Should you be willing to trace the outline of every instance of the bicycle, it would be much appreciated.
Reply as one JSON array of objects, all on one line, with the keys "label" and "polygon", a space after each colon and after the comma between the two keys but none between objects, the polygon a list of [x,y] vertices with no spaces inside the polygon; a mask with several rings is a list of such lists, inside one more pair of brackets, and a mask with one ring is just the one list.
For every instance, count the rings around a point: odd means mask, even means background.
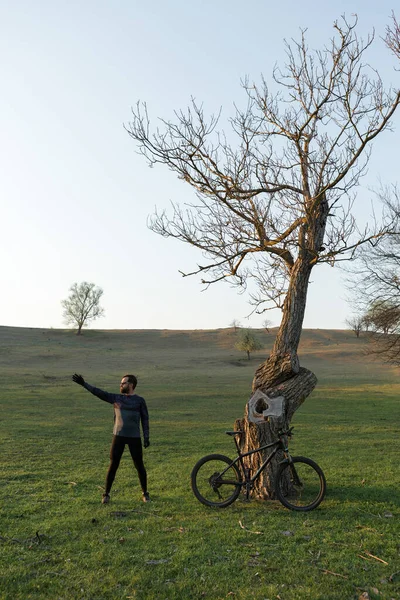
[{"label": "bicycle", "polygon": [[[206,506],[223,508],[232,504],[238,497],[242,488],[246,489],[246,498],[248,499],[254,483],[279,450],[283,451],[284,458],[280,463],[275,481],[275,489],[278,500],[287,508],[297,511],[309,511],[315,509],[322,501],[326,492],[326,480],[322,469],[311,459],[300,456],[291,456],[288,449],[288,440],[292,435],[293,427],[285,431],[281,429],[278,433],[278,440],[242,454],[236,436],[242,435],[243,431],[227,431],[226,434],[234,438],[238,456],[232,460],[224,455],[216,454],[207,455],[198,461],[191,472],[191,484],[193,492],[197,499]],[[276,447],[270,453],[253,476],[244,463],[243,458],[272,447]]]}]

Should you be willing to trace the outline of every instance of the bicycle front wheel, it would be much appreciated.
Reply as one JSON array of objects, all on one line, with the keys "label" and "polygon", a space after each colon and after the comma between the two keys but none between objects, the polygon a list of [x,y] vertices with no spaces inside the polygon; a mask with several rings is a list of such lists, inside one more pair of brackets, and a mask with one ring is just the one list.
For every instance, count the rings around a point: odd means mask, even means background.
[{"label": "bicycle front wheel", "polygon": [[275,485],[277,498],[287,508],[298,511],[309,511],[315,509],[322,501],[325,495],[326,489],[326,482],[324,474],[321,468],[313,460],[303,457],[292,457],[292,463],[282,463],[276,477]]},{"label": "bicycle front wheel", "polygon": [[231,459],[223,455],[213,454],[204,457],[197,462],[192,471],[191,476],[191,485],[194,494],[199,501],[207,506],[224,508],[228,506],[236,500],[240,493],[241,481],[241,477],[237,465],[232,463]]}]

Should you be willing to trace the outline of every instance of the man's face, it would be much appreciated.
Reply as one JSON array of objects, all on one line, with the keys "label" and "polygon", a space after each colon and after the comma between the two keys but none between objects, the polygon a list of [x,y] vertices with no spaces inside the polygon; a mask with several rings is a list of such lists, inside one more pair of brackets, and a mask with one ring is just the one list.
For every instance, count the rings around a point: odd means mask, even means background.
[{"label": "man's face", "polygon": [[120,385],[120,392],[123,394],[128,394],[130,391],[132,385],[133,384],[129,383],[128,378],[124,377],[125,378],[122,378]]}]

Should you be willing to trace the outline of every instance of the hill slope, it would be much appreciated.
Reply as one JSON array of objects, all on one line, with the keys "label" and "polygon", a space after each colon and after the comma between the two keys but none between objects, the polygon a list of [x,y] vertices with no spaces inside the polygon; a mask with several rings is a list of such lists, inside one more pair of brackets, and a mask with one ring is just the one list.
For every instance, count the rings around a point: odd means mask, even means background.
[{"label": "hill slope", "polygon": [[[255,330],[256,335],[264,345],[264,349],[253,354],[249,362],[244,353],[234,349],[239,333],[229,329],[184,331],[166,330],[87,330],[81,337],[68,330],[0,327],[0,378],[2,385],[21,377],[27,381],[38,378],[43,382],[56,378],[59,383],[67,380],[74,371],[83,372],[91,381],[95,378],[100,386],[115,381],[126,372],[135,372],[142,381],[158,380],[159,384],[176,379],[195,382],[198,377],[215,378],[217,384],[221,380],[233,380],[249,389],[255,369],[265,358],[274,341],[276,329],[267,334],[264,330]],[[365,337],[357,338],[348,330],[304,330],[299,351],[301,363],[315,372],[321,384],[326,383],[332,384],[338,376],[341,381],[348,379],[354,382],[369,381],[379,383],[397,382],[397,370],[376,360],[367,354],[368,348]]]}]

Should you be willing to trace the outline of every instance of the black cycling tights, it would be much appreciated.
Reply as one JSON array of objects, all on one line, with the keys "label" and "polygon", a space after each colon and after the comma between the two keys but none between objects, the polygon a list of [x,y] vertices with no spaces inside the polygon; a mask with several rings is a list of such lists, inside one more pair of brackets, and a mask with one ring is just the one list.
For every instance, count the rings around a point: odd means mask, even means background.
[{"label": "black cycling tights", "polygon": [[110,463],[106,478],[106,484],[105,493],[109,494],[126,445],[127,444],[136,469],[138,473],[141,487],[143,492],[147,492],[147,474],[144,466],[142,454],[142,446],[141,439],[114,435],[110,451]]}]

